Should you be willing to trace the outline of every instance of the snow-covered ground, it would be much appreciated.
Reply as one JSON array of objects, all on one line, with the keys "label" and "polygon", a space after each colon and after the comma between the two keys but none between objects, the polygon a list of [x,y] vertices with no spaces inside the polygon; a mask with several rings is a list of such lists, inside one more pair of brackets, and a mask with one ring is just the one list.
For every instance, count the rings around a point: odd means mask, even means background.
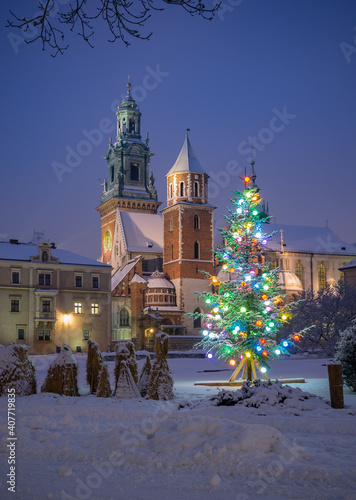
[{"label": "snow-covered ground", "polygon": [[[79,398],[62,397],[51,394],[40,394],[16,398],[16,495],[7,491],[6,475],[9,471],[7,444],[6,398],[0,398],[2,443],[0,457],[0,498],[41,499],[82,499],[175,500],[182,499],[245,500],[252,499],[277,500],[290,498],[344,500],[356,500],[356,395],[345,389],[345,410],[332,409],[319,399],[308,400],[311,411],[302,411],[303,404],[250,407],[241,404],[234,406],[209,406],[205,404],[178,410],[178,402],[195,402],[218,393],[219,389],[194,385],[194,381],[227,380],[232,370],[215,360],[201,359],[169,359],[175,382],[175,399],[166,403],[140,399],[131,400],[103,399],[89,395],[85,380],[85,355],[75,354],[79,364]],[[307,384],[294,384],[304,390],[328,399],[327,360],[291,358],[277,361],[270,372],[271,377],[306,377]],[[33,357],[37,365],[39,388],[44,378],[49,364],[55,355]],[[111,377],[115,362],[109,362]]]}]

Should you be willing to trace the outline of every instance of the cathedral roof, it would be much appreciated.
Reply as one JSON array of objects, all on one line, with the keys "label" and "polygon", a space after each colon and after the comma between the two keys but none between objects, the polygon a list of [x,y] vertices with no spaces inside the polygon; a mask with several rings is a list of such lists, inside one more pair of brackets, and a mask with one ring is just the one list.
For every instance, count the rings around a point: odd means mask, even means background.
[{"label": "cathedral roof", "polygon": [[119,109],[124,109],[129,108],[133,109],[138,110],[138,106],[136,102],[133,98],[131,94],[131,85],[129,82],[127,85],[128,89],[127,94],[121,103]]},{"label": "cathedral roof", "polygon": [[183,172],[188,172],[188,171],[192,172],[205,173],[193,149],[189,140],[188,134],[187,134],[182,148],[177,159],[175,163],[169,171],[167,175],[174,173]]},{"label": "cathedral roof", "polygon": [[163,253],[163,222],[161,214],[151,214],[136,212],[119,212],[121,218],[123,231],[125,237],[127,250],[133,252],[152,253]]},{"label": "cathedral roof", "polygon": [[278,281],[282,288],[287,292],[287,291],[291,291],[295,292],[304,290],[303,289],[303,287],[299,278],[293,273],[287,270],[281,270],[278,274]]},{"label": "cathedral roof", "polygon": [[284,251],[289,252],[300,252],[324,254],[356,255],[356,246],[345,242],[328,227],[299,226],[295,225],[265,224],[264,231],[268,234],[276,231],[267,245],[267,249],[276,251],[280,251],[281,247],[281,237],[280,230],[283,230]]},{"label": "cathedral roof", "polygon": [[113,291],[116,287],[128,274],[131,270],[137,263],[140,259],[140,256],[137,257],[129,261],[123,268],[119,269],[112,275],[111,282],[111,290]]}]

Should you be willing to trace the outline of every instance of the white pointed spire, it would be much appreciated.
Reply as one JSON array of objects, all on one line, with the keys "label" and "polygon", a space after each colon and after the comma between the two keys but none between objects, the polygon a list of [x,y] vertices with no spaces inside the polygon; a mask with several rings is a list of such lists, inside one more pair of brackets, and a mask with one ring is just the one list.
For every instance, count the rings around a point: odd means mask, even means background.
[{"label": "white pointed spire", "polygon": [[188,171],[192,172],[205,173],[192,147],[187,133],[183,146],[181,150],[175,163],[170,170],[167,175],[174,173],[182,172],[186,172]]}]

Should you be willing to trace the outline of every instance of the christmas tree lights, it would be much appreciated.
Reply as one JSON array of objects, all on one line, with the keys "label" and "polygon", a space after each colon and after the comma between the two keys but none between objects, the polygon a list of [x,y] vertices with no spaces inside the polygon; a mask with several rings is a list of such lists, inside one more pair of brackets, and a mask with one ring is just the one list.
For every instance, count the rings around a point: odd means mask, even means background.
[{"label": "christmas tree lights", "polygon": [[211,312],[202,315],[203,323],[203,339],[199,345],[205,349],[210,359],[214,355],[236,367],[235,378],[242,369],[242,378],[250,380],[256,378],[256,367],[263,377],[267,378],[266,374],[269,363],[283,354],[288,353],[287,348],[295,341],[299,341],[299,336],[295,335],[278,343],[276,338],[279,327],[290,320],[289,306],[284,305],[284,298],[280,291],[279,278],[280,268],[272,269],[271,263],[265,261],[263,254],[264,248],[271,236],[264,233],[263,225],[267,220],[258,208],[262,200],[257,189],[249,187],[252,179],[245,175],[242,179],[245,187],[243,192],[235,192],[232,199],[233,209],[229,209],[229,215],[225,217],[228,222],[228,229],[220,230],[224,243],[215,253],[222,267],[217,277],[206,274],[211,283],[212,291],[199,294]]}]

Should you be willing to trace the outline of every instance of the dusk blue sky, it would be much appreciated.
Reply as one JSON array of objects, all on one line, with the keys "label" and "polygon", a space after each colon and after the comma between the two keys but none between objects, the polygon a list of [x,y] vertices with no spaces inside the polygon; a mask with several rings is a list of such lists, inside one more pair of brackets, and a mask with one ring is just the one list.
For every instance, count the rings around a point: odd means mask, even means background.
[{"label": "dusk blue sky", "polygon": [[[63,56],[52,58],[49,50],[42,51],[39,43],[32,45],[10,41],[9,34],[18,32],[4,27],[9,7],[19,14],[31,14],[36,11],[36,1],[6,1],[1,2],[1,143],[0,239],[16,238],[22,241],[30,241],[34,230],[44,230],[46,237],[60,247],[94,258],[100,257],[100,218],[95,208],[99,205],[102,181],[107,174],[105,156],[109,140],[116,132],[104,133],[102,139],[96,136],[90,154],[80,156],[75,168],[63,174],[61,183],[52,168],[55,161],[66,165],[67,148],[76,150],[86,138],[83,132],[97,129],[102,120],[114,124],[113,103],[126,93],[127,76],[131,73],[132,89],[142,113],[141,130],[150,134],[150,147],[155,154],[151,162],[162,207],[166,199],[166,174],[175,161],[184,141],[186,127],[190,128],[190,141],[202,165],[211,178],[211,203],[218,207],[216,214],[217,225],[223,225],[221,219],[232,191],[241,188],[237,164],[243,169],[249,162],[248,146],[249,137],[261,137],[255,150],[257,178],[262,194],[278,223],[323,226],[327,223],[345,242],[356,243],[355,202],[356,167],[356,3],[352,0],[331,1],[235,0],[211,22],[191,16],[176,6],[168,6],[164,12],[155,12],[143,32],[154,31],[150,42],[131,39],[132,45],[127,48],[121,43],[108,43],[109,35],[103,25],[96,28],[93,50],[77,36],[69,37],[70,46]],[[157,81],[147,76],[158,68],[163,74]],[[282,122],[273,118],[284,111],[289,116]],[[150,89],[141,91],[148,81]]]}]

